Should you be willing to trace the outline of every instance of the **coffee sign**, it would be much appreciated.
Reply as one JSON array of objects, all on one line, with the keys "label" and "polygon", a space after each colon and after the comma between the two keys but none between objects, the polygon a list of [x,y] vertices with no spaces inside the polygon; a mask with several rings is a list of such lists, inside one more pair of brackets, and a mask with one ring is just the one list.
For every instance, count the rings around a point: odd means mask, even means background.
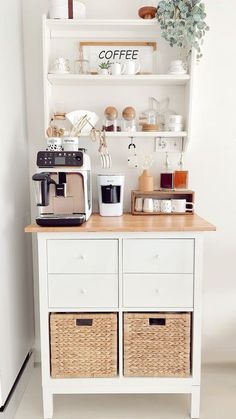
[{"label": "coffee sign", "polygon": [[116,62],[125,63],[131,61],[139,62],[140,66],[140,73],[151,73],[155,72],[156,62],[156,47],[157,47],[155,42],[122,42],[80,42],[80,51],[82,52],[82,56],[89,61],[91,71],[95,73],[98,69],[100,64],[105,62],[116,63]]},{"label": "coffee sign", "polygon": [[110,49],[106,50],[107,49],[104,49],[99,53],[98,58],[101,60],[105,60],[109,61],[114,60],[112,61],[120,60],[118,61],[125,60],[135,60],[139,59],[140,54],[140,50],[138,49],[126,49],[128,50],[122,49],[113,49],[115,50]]}]

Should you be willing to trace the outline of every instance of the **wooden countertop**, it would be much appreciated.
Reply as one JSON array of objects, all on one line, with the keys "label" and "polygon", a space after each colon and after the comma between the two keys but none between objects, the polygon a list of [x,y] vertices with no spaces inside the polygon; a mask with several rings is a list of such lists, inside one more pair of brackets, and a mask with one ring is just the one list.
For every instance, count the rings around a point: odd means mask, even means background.
[{"label": "wooden countertop", "polygon": [[36,224],[29,225],[25,228],[25,232],[28,233],[73,232],[156,232],[163,231],[167,232],[176,231],[180,232],[185,231],[199,232],[202,231],[215,231],[216,227],[197,215],[170,215],[148,216],[144,216],[125,214],[121,217],[102,217],[97,214],[93,214],[87,222],[78,227],[41,227]]}]

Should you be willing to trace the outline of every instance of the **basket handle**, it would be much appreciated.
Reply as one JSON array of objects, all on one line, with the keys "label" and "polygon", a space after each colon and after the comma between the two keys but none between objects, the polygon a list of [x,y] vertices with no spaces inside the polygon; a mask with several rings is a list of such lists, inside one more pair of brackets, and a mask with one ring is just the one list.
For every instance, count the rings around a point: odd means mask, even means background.
[{"label": "basket handle", "polygon": [[166,319],[164,318],[149,318],[149,325],[152,326],[165,326],[166,324]]},{"label": "basket handle", "polygon": [[93,324],[93,319],[76,319],[76,326],[92,326]]}]

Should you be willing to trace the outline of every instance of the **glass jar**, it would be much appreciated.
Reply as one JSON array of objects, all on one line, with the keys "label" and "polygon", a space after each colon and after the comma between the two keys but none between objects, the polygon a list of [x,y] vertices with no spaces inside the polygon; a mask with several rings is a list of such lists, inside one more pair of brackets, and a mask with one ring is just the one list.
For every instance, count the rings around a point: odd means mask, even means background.
[{"label": "glass jar", "polygon": [[77,59],[76,61],[75,59],[74,68],[75,74],[90,74],[90,67],[89,60],[83,59]]},{"label": "glass jar", "polygon": [[134,132],[137,130],[136,117],[136,112],[134,108],[132,107],[127,107],[123,110],[122,115],[123,119],[122,122],[122,131],[127,132]]},{"label": "glass jar", "polygon": [[110,132],[114,132],[121,131],[121,127],[120,123],[118,119],[118,112],[116,108],[112,106],[110,106],[105,109],[104,114],[103,130]]},{"label": "glass jar", "polygon": [[168,153],[166,153],[165,167],[164,171],[160,174],[160,185],[161,189],[173,189],[174,187],[174,174],[170,167],[170,165],[168,157]]}]

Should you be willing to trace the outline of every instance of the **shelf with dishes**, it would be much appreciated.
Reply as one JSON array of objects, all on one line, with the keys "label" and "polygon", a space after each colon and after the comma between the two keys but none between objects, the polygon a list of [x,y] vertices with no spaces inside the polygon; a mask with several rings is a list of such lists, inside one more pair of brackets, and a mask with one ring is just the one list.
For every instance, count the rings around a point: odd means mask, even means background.
[{"label": "shelf with dishes", "polygon": [[153,85],[151,84],[160,85],[164,85],[183,86],[187,85],[190,80],[190,75],[186,74],[182,75],[158,74],[127,75],[121,75],[117,76],[111,75],[104,75],[98,74],[94,75],[90,74],[48,74],[48,80],[51,85],[85,85],[106,84],[135,85]]}]

